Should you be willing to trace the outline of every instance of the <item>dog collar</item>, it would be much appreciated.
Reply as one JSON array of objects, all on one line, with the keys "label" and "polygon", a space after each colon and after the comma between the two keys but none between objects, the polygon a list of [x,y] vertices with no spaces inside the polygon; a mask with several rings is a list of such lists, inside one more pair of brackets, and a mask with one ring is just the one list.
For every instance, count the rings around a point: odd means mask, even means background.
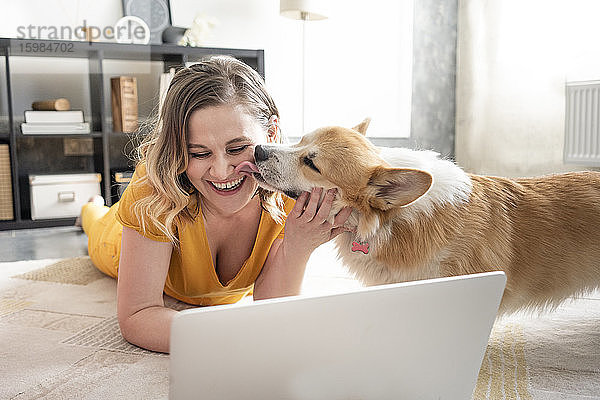
[{"label": "dog collar", "polygon": [[367,242],[359,242],[353,241],[351,251],[353,252],[357,252],[359,251],[365,254],[368,254],[369,252],[369,243]]}]

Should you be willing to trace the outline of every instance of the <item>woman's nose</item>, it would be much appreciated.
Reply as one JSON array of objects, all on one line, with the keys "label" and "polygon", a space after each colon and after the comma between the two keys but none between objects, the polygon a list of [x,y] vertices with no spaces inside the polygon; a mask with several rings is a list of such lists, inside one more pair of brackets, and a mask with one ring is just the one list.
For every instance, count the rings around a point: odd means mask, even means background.
[{"label": "woman's nose", "polygon": [[226,157],[216,157],[216,158],[212,166],[212,170],[211,174],[216,178],[221,179],[226,179],[230,177],[233,173],[235,167],[229,163]]}]

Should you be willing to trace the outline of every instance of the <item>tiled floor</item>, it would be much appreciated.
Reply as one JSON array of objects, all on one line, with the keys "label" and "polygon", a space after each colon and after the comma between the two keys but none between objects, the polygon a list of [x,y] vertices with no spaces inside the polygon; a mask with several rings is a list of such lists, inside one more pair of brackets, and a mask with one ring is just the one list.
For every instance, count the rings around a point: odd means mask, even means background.
[{"label": "tiled floor", "polygon": [[0,262],[6,262],[42,259],[75,257],[83,255],[87,255],[87,237],[79,227],[58,227],[56,228],[28,229],[24,230],[0,231]]}]

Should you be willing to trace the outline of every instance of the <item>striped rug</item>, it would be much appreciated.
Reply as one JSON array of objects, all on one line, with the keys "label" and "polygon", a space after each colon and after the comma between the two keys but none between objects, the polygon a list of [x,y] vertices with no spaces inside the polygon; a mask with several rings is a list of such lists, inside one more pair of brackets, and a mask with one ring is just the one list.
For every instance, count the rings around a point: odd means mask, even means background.
[{"label": "striped rug", "polygon": [[492,332],[482,364],[473,397],[475,399],[492,399],[531,400],[532,396],[528,389],[529,381],[527,373],[527,365],[525,357],[525,342],[522,326],[510,323],[503,326],[497,326]]},{"label": "striped rug", "polygon": [[498,320],[494,326],[482,364],[473,396],[475,400],[600,400],[600,292],[595,292],[576,300],[568,300],[552,312],[535,315],[521,313]]}]

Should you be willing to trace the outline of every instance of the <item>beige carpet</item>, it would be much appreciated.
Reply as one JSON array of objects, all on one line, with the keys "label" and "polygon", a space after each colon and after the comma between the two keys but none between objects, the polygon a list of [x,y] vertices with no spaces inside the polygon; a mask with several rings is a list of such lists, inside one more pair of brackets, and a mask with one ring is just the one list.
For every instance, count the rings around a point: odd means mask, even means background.
[{"label": "beige carpet", "polygon": [[[143,350],[127,343],[121,338],[116,317],[116,282],[97,271],[86,256],[72,259],[0,263],[0,399],[108,399],[112,398],[163,399],[168,396],[168,356]],[[474,394],[474,399],[587,399],[600,399],[600,292],[563,305],[555,313],[539,316],[516,315],[497,322],[491,337]],[[332,255],[332,249],[326,245],[316,250],[309,262],[303,290],[308,295],[343,291],[358,287],[357,283],[349,278]],[[166,296],[165,301],[169,307],[180,310],[189,307]]]}]

